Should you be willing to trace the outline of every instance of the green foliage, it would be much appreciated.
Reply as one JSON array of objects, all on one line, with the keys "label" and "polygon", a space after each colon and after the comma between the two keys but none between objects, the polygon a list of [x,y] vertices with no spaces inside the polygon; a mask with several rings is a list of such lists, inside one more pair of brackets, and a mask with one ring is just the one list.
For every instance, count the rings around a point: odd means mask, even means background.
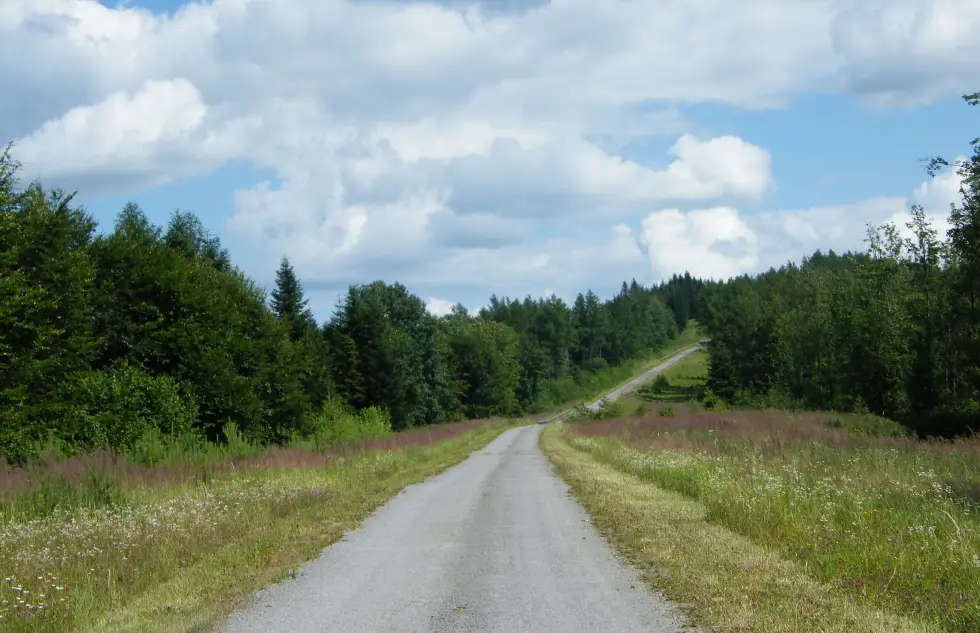
[{"label": "green foliage", "polygon": [[[948,235],[940,237],[921,207],[912,206],[907,227],[911,237],[903,238],[894,224],[868,229],[867,254],[815,254],[798,266],[791,264],[753,278],[743,277],[719,284],[709,284],[702,290],[698,315],[710,340],[709,390],[720,398],[744,406],[800,407],[827,410],[865,412],[900,421],[925,436],[955,435],[980,430],[980,243],[980,139],[971,158],[953,166],[962,178],[961,203],[950,208]],[[928,166],[931,175],[949,163],[937,158]]]},{"label": "green foliage", "polygon": [[400,284],[351,285],[329,322],[318,328],[294,267],[283,257],[270,296],[232,264],[227,250],[193,213],[175,211],[166,227],[154,226],[137,204],[126,203],[111,230],[95,235],[95,223],[63,193],[34,183],[20,189],[17,179],[18,165],[6,150],[0,157],[0,458],[20,464],[49,449],[68,455],[106,445],[145,465],[187,457],[204,462],[224,456],[253,454],[259,446],[306,440],[322,446],[407,428],[469,418],[508,417],[554,408],[620,383],[632,374],[632,360],[663,346],[694,311],[693,300],[701,285],[687,276],[652,289],[624,282],[618,295],[604,302],[588,290],[570,307],[559,297],[492,300],[476,318],[459,305],[443,319],[427,313],[424,302]]},{"label": "green foliage", "polygon": [[703,393],[700,403],[706,410],[723,411],[727,409],[725,401],[709,389],[706,389]]},{"label": "green foliage", "polygon": [[328,340],[335,351],[332,366],[334,381],[346,402],[358,410],[373,406],[390,411],[393,426],[396,430],[447,421],[453,416],[444,405],[451,400],[450,381],[437,339],[435,318],[427,313],[423,302],[400,284],[387,285],[379,281],[366,286],[351,286],[345,299],[326,328]]},{"label": "green foliage", "polygon": [[517,390],[519,354],[518,338],[513,329],[502,323],[475,319],[463,312],[441,321],[440,335],[445,344],[445,356],[452,381],[453,397],[463,417],[474,419],[514,415],[520,412]]},{"label": "green foliage", "polygon": [[289,332],[266,307],[263,293],[239,272],[220,265],[220,250],[213,237],[177,240],[174,233],[197,233],[196,225],[185,213],[172,223],[168,239],[160,238],[160,231],[151,227],[137,206],[129,205],[120,217],[112,234],[95,240],[89,249],[97,266],[93,302],[95,332],[100,341],[94,368],[105,368],[124,360],[142,366],[152,375],[167,375],[183,386],[199,405],[198,430],[212,440],[220,440],[222,426],[229,418],[241,425],[242,431],[258,442],[282,442],[298,429],[309,400],[301,382],[303,365],[298,347],[289,340]]},{"label": "green foliage", "polygon": [[292,341],[298,341],[308,334],[310,330],[315,328],[316,324],[312,314],[308,308],[308,299],[305,298],[302,286],[288,258],[283,257],[276,275],[276,285],[271,294],[271,308],[276,317],[287,325]]},{"label": "green foliage", "polygon": [[241,459],[255,456],[260,452],[261,446],[253,442],[240,431],[237,425],[233,421],[229,420],[222,427],[222,433],[224,440],[224,449],[222,452],[225,457],[236,459]]},{"label": "green foliage", "polygon": [[675,411],[673,406],[667,406],[662,406],[658,411],[658,415],[661,417],[675,417]]},{"label": "green foliage", "polygon": [[181,395],[179,388],[171,378],[166,376],[153,377],[138,368],[124,364],[109,371],[93,371],[76,374],[65,388],[63,399],[75,404],[64,416],[61,435],[74,445],[92,448],[106,445],[121,450],[132,449],[146,434],[154,431],[172,438],[191,432],[197,419],[197,405],[189,398]]},{"label": "green foliage", "polygon": [[528,297],[522,301],[492,296],[488,306],[481,310],[480,319],[506,324],[518,334],[518,356],[520,365],[516,392],[520,408],[530,411],[543,411],[628,379],[631,369],[626,362],[660,348],[679,333],[674,315],[660,299],[660,290],[642,287],[634,281],[630,285],[624,282],[618,295],[602,303],[594,293],[580,294],[569,308],[558,296],[535,300]]},{"label": "green foliage", "polygon": [[76,371],[87,368],[95,344],[89,316],[90,290],[94,269],[87,249],[95,224],[83,211],[71,206],[72,197],[57,191],[45,191],[36,183],[18,192],[16,174],[18,167],[6,150],[0,156],[0,455],[15,462],[25,459],[64,413],[67,405],[55,395],[61,384]]},{"label": "green foliage", "polygon": [[307,443],[315,450],[325,450],[338,444],[350,443],[363,439],[383,437],[392,433],[391,417],[386,411],[371,406],[357,413],[353,412],[342,402],[334,397],[324,403],[321,409],[311,420],[311,432],[308,438],[300,443]]},{"label": "green foliage", "polygon": [[870,414],[840,414],[826,420],[825,423],[832,428],[842,428],[855,435],[860,435],[878,437],[906,437],[910,436],[910,430],[901,424],[891,420]]}]

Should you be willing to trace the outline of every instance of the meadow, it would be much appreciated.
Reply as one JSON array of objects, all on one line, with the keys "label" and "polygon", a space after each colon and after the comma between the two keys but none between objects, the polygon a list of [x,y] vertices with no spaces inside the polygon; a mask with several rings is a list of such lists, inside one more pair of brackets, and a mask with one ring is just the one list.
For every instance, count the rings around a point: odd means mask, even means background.
[{"label": "meadow", "polygon": [[303,446],[262,449],[241,444],[211,449],[211,453],[171,458],[146,467],[123,455],[104,452],[0,471],[0,631],[212,631],[230,611],[258,589],[281,579],[330,544],[399,490],[455,464],[514,424],[503,420],[458,423],[425,428],[352,443],[336,444],[324,450]]},{"label": "meadow", "polygon": [[663,401],[660,395],[698,390],[696,370],[704,365],[703,353],[668,371],[666,380],[637,394],[645,411],[624,410],[614,419],[577,422],[548,430],[542,443],[546,451],[609,537],[645,570],[648,580],[688,607],[693,621],[731,631],[934,631],[962,633],[980,631],[980,439],[925,441],[912,437],[900,425],[874,416],[815,412],[705,410],[702,405]]}]

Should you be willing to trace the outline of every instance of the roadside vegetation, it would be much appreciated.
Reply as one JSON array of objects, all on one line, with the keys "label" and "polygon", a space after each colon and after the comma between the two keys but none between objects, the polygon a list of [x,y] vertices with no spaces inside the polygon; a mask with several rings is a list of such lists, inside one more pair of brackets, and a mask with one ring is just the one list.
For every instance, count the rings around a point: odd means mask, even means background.
[{"label": "roadside vegetation", "polygon": [[870,414],[732,409],[717,401],[705,406],[707,363],[702,351],[673,366],[634,395],[644,410],[608,409],[592,418],[546,429],[541,445],[607,537],[644,571],[645,579],[688,608],[692,621],[727,631],[875,631],[968,633],[980,629],[980,439],[922,440],[901,424]]},{"label": "roadside vegetation", "polygon": [[501,420],[450,424],[415,430],[320,451],[302,447],[264,448],[253,446],[242,438],[204,454],[173,456],[151,466],[141,466],[111,453],[95,454],[35,466],[32,470],[8,469],[0,474],[0,630],[13,632],[114,631],[211,631],[253,592],[284,577],[339,538],[399,490],[464,459],[514,423]]}]

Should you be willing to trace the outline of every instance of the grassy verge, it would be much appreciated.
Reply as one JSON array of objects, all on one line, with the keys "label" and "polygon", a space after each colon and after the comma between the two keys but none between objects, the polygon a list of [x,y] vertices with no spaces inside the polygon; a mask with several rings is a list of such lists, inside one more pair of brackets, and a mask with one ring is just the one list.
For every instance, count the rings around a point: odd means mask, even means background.
[{"label": "grassy verge", "polygon": [[249,460],[235,461],[213,476],[188,475],[172,464],[143,469],[128,467],[97,476],[113,482],[111,497],[65,509],[55,508],[38,518],[17,515],[10,503],[0,525],[0,629],[7,631],[126,631],[210,631],[255,591],[276,581],[338,539],[399,490],[457,463],[514,424],[498,423],[464,423],[405,433],[330,452],[313,452],[294,448],[269,450]]},{"label": "grassy verge", "polygon": [[542,445],[589,509],[611,530],[616,541],[646,564],[664,569],[651,578],[682,602],[691,603],[698,621],[730,630],[777,631],[937,631],[964,633],[980,630],[980,441],[924,442],[905,437],[879,437],[867,432],[882,427],[855,416],[740,411],[691,413],[575,424],[548,430]]},{"label": "grassy verge", "polygon": [[568,426],[546,428],[541,445],[599,528],[620,552],[638,567],[644,581],[661,589],[666,598],[683,605],[692,622],[731,633],[744,632],[812,632],[939,633],[939,627],[886,612],[849,600],[808,573],[807,567],[782,556],[777,552],[712,520],[707,506],[685,495],[655,486],[645,479],[600,460],[574,443]]}]

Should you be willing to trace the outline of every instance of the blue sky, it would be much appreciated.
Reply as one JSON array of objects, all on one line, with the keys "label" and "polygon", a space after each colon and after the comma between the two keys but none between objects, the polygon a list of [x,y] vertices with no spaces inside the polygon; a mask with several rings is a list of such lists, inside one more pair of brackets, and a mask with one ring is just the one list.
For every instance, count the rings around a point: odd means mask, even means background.
[{"label": "blue sky", "polygon": [[819,249],[860,248],[865,224],[902,220],[909,203],[920,203],[940,224],[959,184],[953,173],[929,182],[918,158],[963,155],[978,132],[978,110],[964,105],[959,95],[980,89],[980,5],[942,0],[747,0],[738,6],[717,0],[611,2],[397,2],[357,0],[220,0],[188,6],[169,0],[124,3],[56,0],[42,7],[27,0],[12,0],[8,17],[0,16],[1,78],[17,99],[0,98],[0,134],[16,141],[15,154],[29,176],[72,189],[107,231],[123,203],[133,199],[160,225],[177,209],[193,211],[223,240],[240,266],[261,283],[270,283],[278,257],[288,254],[303,277],[317,315],[323,319],[348,283],[402,281],[439,311],[457,300],[475,309],[490,295],[558,294],[567,298],[588,288],[608,296],[628,277],[649,283],[683,271],[715,278],[762,270]]}]

